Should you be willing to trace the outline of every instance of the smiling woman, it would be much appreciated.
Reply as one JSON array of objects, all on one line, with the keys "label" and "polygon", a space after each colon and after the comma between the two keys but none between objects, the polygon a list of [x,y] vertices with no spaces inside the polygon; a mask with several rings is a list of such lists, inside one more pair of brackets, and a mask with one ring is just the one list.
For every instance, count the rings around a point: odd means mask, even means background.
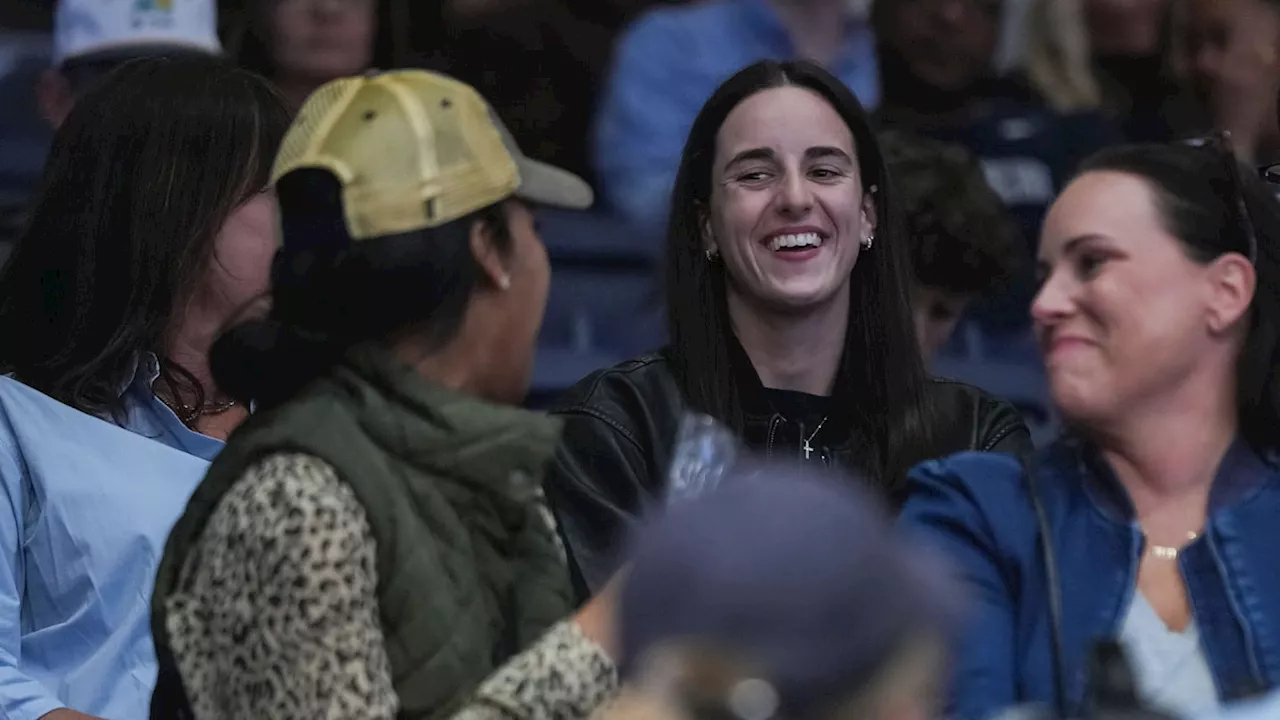
[{"label": "smiling woman", "polygon": [[547,485],[583,591],[598,588],[617,565],[616,551],[626,526],[665,493],[666,473],[679,420],[688,408],[708,414],[732,427],[750,447],[776,457],[840,466],[866,474],[887,497],[896,498],[907,469],[917,461],[966,449],[1020,451],[1029,444],[1025,427],[1012,407],[959,384],[927,380],[916,344],[907,296],[907,254],[880,149],[861,106],[844,84],[814,64],[761,62],[743,70],[723,84],[703,107],[690,132],[673,192],[667,251],[670,348],[585,378],[558,406],[567,428]]},{"label": "smiling woman", "polygon": [[979,603],[959,654],[950,717],[980,719],[1017,702],[1055,703],[1070,717],[1087,702],[1086,661],[1089,646],[1101,638],[1118,637],[1128,648],[1142,698],[1181,717],[1194,717],[1280,683],[1280,633],[1272,620],[1280,613],[1280,579],[1274,556],[1280,507],[1280,389],[1275,370],[1280,359],[1280,275],[1275,238],[1280,236],[1280,209],[1264,185],[1239,168],[1225,143],[1199,146],[1134,146],[1107,151],[1090,160],[1050,208],[1040,245],[1041,288],[1031,308],[1055,403],[1072,430],[1035,458],[1038,479],[1003,458],[966,454],[917,469],[901,521],[930,538],[958,559]]}]

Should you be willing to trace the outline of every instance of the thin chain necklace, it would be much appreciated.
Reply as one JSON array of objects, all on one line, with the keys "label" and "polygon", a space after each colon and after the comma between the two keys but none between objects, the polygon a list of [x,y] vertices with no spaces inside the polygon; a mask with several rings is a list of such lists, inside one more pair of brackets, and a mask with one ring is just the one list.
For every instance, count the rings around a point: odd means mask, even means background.
[{"label": "thin chain necklace", "polygon": [[814,450],[811,444],[811,442],[821,430],[829,416],[824,416],[813,432],[803,442],[802,448],[805,460],[809,460]]},{"label": "thin chain necklace", "polygon": [[[1166,560],[1176,560],[1182,548],[1176,547],[1159,545],[1152,543],[1149,550],[1151,555],[1159,559]],[[1192,542],[1198,538],[1198,533],[1194,532],[1187,532],[1187,543]]]}]

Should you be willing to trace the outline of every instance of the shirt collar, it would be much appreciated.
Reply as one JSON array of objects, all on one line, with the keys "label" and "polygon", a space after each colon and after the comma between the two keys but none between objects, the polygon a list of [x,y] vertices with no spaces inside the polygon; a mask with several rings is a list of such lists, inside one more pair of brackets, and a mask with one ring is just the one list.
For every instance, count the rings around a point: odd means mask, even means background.
[{"label": "shirt collar", "polygon": [[151,393],[153,386],[160,374],[160,365],[158,356],[154,352],[148,351],[137,352],[133,373],[123,380],[117,387],[117,396],[123,396],[132,388],[138,388]]}]

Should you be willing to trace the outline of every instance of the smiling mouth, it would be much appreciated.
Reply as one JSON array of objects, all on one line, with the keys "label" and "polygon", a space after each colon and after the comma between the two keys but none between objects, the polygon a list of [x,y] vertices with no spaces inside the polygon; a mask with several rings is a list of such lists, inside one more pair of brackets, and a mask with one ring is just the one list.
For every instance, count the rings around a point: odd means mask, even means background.
[{"label": "smiling mouth", "polygon": [[820,247],[823,241],[822,237],[818,233],[812,232],[779,235],[772,238],[767,244],[770,250],[778,252],[800,251]]}]

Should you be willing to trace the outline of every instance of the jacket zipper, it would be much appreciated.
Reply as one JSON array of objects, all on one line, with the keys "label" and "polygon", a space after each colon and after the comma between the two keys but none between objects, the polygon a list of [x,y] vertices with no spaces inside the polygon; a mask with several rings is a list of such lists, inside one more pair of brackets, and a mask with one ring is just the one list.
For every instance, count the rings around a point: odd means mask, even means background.
[{"label": "jacket zipper", "polygon": [[771,418],[766,444],[766,450],[765,454],[766,458],[772,457],[773,446],[777,428],[780,423],[780,415],[774,414]]}]

